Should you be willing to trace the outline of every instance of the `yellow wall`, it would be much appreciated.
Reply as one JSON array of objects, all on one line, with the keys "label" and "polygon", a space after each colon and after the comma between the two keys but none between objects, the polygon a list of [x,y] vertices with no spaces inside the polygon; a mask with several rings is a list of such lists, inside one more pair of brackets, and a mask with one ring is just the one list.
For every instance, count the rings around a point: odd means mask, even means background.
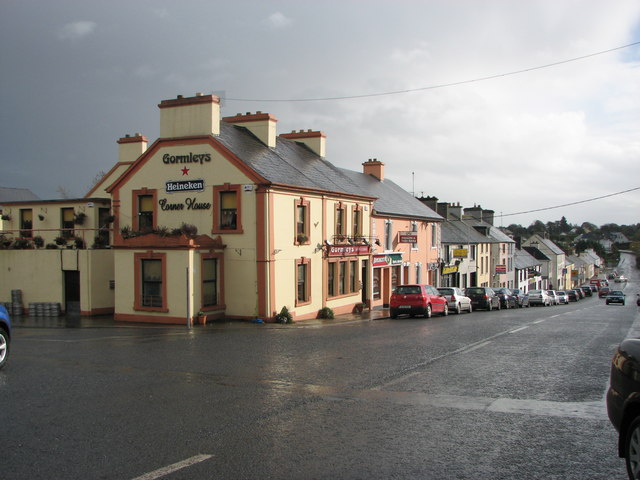
[{"label": "yellow wall", "polygon": [[81,312],[110,312],[113,307],[113,291],[109,287],[109,280],[113,280],[113,252],[109,250],[48,250],[0,250],[0,275],[3,279],[0,288],[0,301],[11,302],[11,290],[21,290],[25,309],[32,302],[58,302],[64,307],[64,269],[80,271]]}]

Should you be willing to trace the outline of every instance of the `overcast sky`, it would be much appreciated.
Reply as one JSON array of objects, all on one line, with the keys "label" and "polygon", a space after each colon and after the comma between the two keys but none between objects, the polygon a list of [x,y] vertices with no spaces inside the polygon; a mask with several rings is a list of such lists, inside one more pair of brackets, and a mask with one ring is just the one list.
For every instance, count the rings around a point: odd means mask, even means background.
[{"label": "overcast sky", "polygon": [[[501,0],[290,1],[134,0],[4,0],[0,1],[0,186],[30,189],[43,199],[59,198],[58,189],[63,186],[74,198],[84,196],[98,172],[107,172],[117,160],[117,138],[140,131],[153,142],[159,134],[159,101],[177,96],[214,93],[224,96],[222,115],[260,111],[277,116],[279,134],[301,129],[322,130],[327,136],[327,159],[337,166],[361,171],[361,163],[372,157],[384,161],[386,175],[408,191],[465,206],[479,205],[497,212],[496,225],[558,220],[564,215],[570,223],[640,223],[640,190],[566,207],[519,215],[510,214],[577,202],[640,187],[640,45],[616,49],[640,41],[640,2],[636,0]],[[545,68],[540,67],[613,49],[617,50]]]}]

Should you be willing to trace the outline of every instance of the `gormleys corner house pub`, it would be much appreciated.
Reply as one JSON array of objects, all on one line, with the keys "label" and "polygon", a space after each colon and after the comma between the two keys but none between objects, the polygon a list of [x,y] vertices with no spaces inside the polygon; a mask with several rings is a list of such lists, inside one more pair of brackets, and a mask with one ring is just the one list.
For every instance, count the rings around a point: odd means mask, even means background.
[{"label": "gormleys corner house pub", "polygon": [[[338,314],[387,304],[394,284],[416,282],[436,284],[439,253],[439,215],[389,180],[384,179],[384,163],[372,159],[364,163],[362,173],[338,168],[325,159],[325,133],[308,130],[276,135],[277,120],[272,114],[257,112],[220,118],[219,99],[213,95],[188,96],[160,102],[160,138],[151,144],[140,134],[119,139],[119,161],[85,197],[110,200],[111,244],[112,265],[103,267],[109,273],[115,319],[120,321],[182,323],[195,317],[272,320],[285,305],[295,320],[315,318],[324,306]],[[96,275],[97,265],[80,273],[80,290]],[[82,312],[93,313],[93,307],[80,304]]]}]

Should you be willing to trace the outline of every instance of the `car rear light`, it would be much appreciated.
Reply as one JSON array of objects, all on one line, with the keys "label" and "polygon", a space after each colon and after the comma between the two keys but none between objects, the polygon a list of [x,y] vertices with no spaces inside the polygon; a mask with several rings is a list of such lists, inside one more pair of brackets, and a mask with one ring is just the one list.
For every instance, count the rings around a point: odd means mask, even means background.
[{"label": "car rear light", "polygon": [[486,300],[489,298],[488,295],[485,294],[484,297],[485,301]]},{"label": "car rear light", "polygon": [[456,295],[452,295],[450,299],[452,302],[455,301],[456,301],[455,296]]}]

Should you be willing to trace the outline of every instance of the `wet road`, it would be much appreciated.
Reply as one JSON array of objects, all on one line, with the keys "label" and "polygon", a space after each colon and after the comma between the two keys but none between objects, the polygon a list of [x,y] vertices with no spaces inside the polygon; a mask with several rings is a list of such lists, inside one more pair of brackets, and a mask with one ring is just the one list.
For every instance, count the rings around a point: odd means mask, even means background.
[{"label": "wet road", "polygon": [[[482,312],[425,319],[382,320],[317,327],[241,324],[210,325],[190,331],[177,327],[16,328],[11,362],[0,374],[0,477],[15,479],[60,478],[149,479],[306,478],[561,479],[624,479],[624,463],[616,456],[616,433],[606,417],[604,398],[613,348],[630,332],[640,327],[640,315],[634,302],[607,306],[595,297],[565,306]],[[633,301],[639,285],[636,271],[627,270],[626,292]]]}]

